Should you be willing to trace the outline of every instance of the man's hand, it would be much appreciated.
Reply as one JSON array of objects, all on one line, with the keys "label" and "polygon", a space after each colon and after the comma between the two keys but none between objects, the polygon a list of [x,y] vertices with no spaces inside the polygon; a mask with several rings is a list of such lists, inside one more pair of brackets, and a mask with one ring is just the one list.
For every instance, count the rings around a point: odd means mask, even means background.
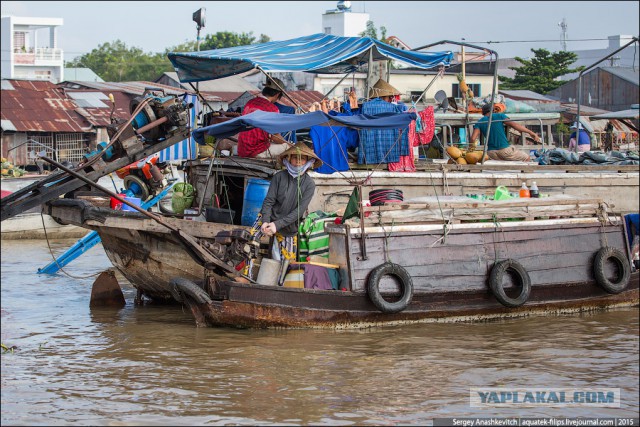
[{"label": "man's hand", "polygon": [[268,236],[272,236],[273,235],[278,231],[274,222],[270,222],[268,223],[263,223],[261,227],[261,229],[262,233]]},{"label": "man's hand", "polygon": [[274,135],[270,135],[269,141],[273,144],[278,144],[289,143],[279,134],[272,134]]}]

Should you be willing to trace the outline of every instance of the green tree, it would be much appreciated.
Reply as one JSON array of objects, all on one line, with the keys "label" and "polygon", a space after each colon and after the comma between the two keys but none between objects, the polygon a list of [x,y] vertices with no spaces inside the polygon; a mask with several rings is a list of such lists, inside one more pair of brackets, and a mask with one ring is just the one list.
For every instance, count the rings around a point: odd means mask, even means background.
[{"label": "green tree", "polygon": [[264,43],[270,41],[269,37],[263,34],[261,34],[257,42],[253,32],[245,33],[238,33],[226,31],[218,32],[214,34],[207,34],[201,43],[200,50],[207,50],[231,47],[248,45],[258,43]]},{"label": "green tree", "polygon": [[549,50],[542,49],[531,49],[535,56],[530,60],[517,57],[514,58],[523,65],[519,67],[508,67],[516,72],[515,78],[499,77],[500,85],[500,89],[519,89],[530,90],[534,92],[542,94],[547,93],[557,88],[566,82],[554,80],[558,77],[567,74],[581,71],[585,67],[568,68],[577,58],[576,53],[563,51],[551,53]]},{"label": "green tree", "polygon": [[366,30],[358,34],[362,37],[369,37],[373,39],[379,40],[384,42],[387,38],[387,31],[386,27],[382,26],[379,27],[380,33],[380,37],[378,37],[378,31],[375,26],[374,21],[368,20],[366,24]]},{"label": "green tree", "polygon": [[88,67],[106,81],[118,82],[125,81],[149,81],[154,79],[163,72],[173,70],[166,56],[155,53],[146,53],[138,47],[128,47],[123,41],[117,40],[112,42],[103,43],[88,53],[67,63],[66,67]]}]

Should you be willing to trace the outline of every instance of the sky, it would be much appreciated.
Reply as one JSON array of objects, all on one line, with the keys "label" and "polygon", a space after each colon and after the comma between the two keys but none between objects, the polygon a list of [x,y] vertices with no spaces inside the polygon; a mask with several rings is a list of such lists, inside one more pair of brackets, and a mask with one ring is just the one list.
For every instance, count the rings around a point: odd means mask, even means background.
[{"label": "sky", "polygon": [[[618,34],[639,36],[639,1],[629,1],[391,1],[384,1],[351,1],[352,11],[369,14],[376,27],[386,26],[388,36],[394,35],[412,48],[443,40],[465,41],[495,50],[500,58],[533,57],[532,48],[544,48],[554,52],[562,50],[560,22],[564,19],[567,24],[567,50],[605,49],[608,45],[607,37]],[[337,1],[81,1],[1,1],[1,15],[62,18],[63,26],[58,29],[58,46],[64,50],[67,61],[90,51],[103,43],[120,40],[130,47],[137,47],[146,52],[162,52],[167,48],[196,38],[196,25],[191,18],[194,11],[206,7],[206,22],[200,36],[221,31],[253,33],[256,38],[264,34],[277,41],[322,32],[322,16],[326,11],[336,9]],[[457,50],[455,46],[445,45],[440,50]]]}]

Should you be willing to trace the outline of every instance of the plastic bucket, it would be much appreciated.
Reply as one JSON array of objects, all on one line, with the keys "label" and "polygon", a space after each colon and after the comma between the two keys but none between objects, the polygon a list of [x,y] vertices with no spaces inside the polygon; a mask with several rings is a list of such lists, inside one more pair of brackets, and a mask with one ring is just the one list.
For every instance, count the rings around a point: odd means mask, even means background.
[{"label": "plastic bucket", "polygon": [[278,284],[279,273],[280,269],[280,263],[279,261],[267,258],[263,258],[261,263],[256,282],[261,285],[266,285],[273,286]]},{"label": "plastic bucket", "polygon": [[514,198],[509,194],[508,188],[504,186],[499,186],[498,188],[497,186],[494,196],[494,200],[506,200]]},{"label": "plastic bucket", "polygon": [[244,195],[241,219],[241,225],[250,226],[254,223],[260,211],[268,190],[270,182],[266,180],[254,178],[247,179],[248,180]]},{"label": "plastic bucket", "polygon": [[206,216],[206,221],[209,222],[229,224],[233,224],[233,220],[235,215],[235,211],[228,209],[223,209],[212,207],[207,207],[205,212]]},{"label": "plastic bucket", "polygon": [[[133,204],[139,207],[141,206],[141,199],[136,197],[125,197],[124,200]],[[123,203],[122,206],[122,211],[137,211],[128,205]]]}]

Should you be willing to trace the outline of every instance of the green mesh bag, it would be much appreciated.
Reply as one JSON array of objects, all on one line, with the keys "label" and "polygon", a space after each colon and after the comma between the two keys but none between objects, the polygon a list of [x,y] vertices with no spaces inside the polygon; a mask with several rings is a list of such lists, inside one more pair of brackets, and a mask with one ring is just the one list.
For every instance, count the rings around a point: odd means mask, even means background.
[{"label": "green mesh bag", "polygon": [[183,214],[185,209],[191,208],[195,194],[193,186],[191,184],[180,182],[174,185],[171,202],[172,211],[177,214]]}]

